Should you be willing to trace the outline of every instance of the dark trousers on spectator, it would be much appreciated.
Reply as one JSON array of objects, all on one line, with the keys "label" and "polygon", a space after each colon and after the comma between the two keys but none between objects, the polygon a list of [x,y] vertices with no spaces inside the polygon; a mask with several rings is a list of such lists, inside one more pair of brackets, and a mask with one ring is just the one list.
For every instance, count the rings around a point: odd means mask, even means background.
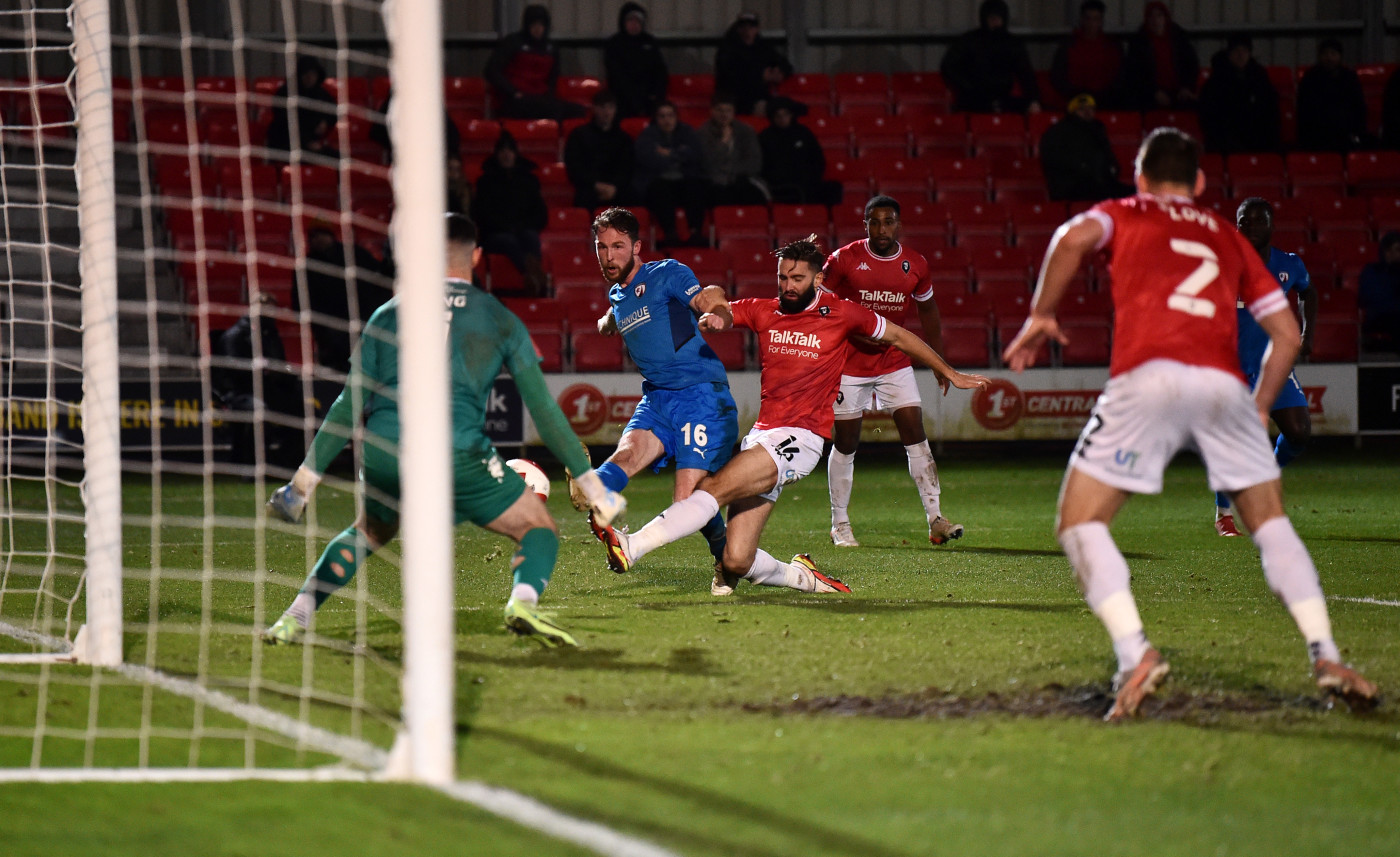
[{"label": "dark trousers on spectator", "polygon": [[683,209],[692,233],[698,232],[704,222],[707,198],[707,185],[703,180],[696,178],[656,179],[648,187],[645,194],[646,205],[657,225],[661,227],[664,242],[676,242],[678,237],[675,212],[677,208]]}]

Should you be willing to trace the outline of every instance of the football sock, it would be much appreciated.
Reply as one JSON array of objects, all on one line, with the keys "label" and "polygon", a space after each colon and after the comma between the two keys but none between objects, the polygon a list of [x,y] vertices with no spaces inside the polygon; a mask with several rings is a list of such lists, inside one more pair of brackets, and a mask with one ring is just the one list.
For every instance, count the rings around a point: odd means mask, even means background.
[{"label": "football sock", "polygon": [[1274,455],[1276,462],[1280,467],[1284,467],[1301,454],[1303,450],[1290,443],[1286,435],[1280,433],[1277,438],[1275,446]]},{"label": "football sock", "polygon": [[517,588],[523,585],[530,587],[536,594],[534,600],[538,601],[538,595],[544,591],[553,573],[557,558],[559,543],[558,536],[552,529],[537,527],[528,531],[522,536],[517,550],[511,560],[514,572],[513,581]]},{"label": "football sock", "polygon": [[940,499],[940,486],[937,468],[928,441],[924,441],[905,447],[908,463],[908,470],[915,483],[930,522],[941,516]]},{"label": "football sock", "polygon": [[533,607],[538,604],[539,592],[528,584],[522,583],[517,583],[513,585],[510,599],[527,604]]},{"label": "football sock", "polygon": [[362,563],[373,551],[364,535],[353,525],[344,530],[329,543],[318,560],[288,612],[305,626],[310,623],[311,614],[323,604],[330,594],[351,581]]},{"label": "football sock", "polygon": [[855,453],[846,454],[840,452],[833,446],[828,458],[828,472],[829,490],[833,525],[840,523],[849,523],[848,509],[852,492]]},{"label": "football sock", "polygon": [[727,540],[727,530],[722,513],[717,512],[712,519],[701,528],[700,532],[707,541],[710,551],[716,560],[722,560],[723,555]]},{"label": "football sock", "polygon": [[786,587],[810,592],[815,590],[815,580],[808,574],[788,563],[780,562],[762,549],[758,549],[753,563],[743,577],[758,585]]},{"label": "football sock", "polygon": [[1307,643],[1311,657],[1340,661],[1340,655],[1333,638],[1324,598],[1315,567],[1306,548],[1286,516],[1280,516],[1263,523],[1252,535],[1259,550],[1266,579],[1271,589],[1290,611]]},{"label": "football sock", "polygon": [[1231,502],[1228,496],[1222,492],[1215,492],[1216,515],[1217,519],[1223,515],[1230,514]]},{"label": "football sock", "polygon": [[610,490],[621,493],[630,481],[626,473],[622,468],[610,461],[606,461],[595,469],[603,485]]},{"label": "football sock", "polygon": [[1136,666],[1149,646],[1136,605],[1129,588],[1130,576],[1126,562],[1113,540],[1106,523],[1092,521],[1069,528],[1059,533],[1059,540],[1074,570],[1081,589],[1090,608],[1104,625],[1112,641],[1120,671],[1130,670]]},{"label": "football sock", "polygon": [[642,528],[628,537],[628,557],[634,562],[653,550],[699,531],[718,514],[719,506],[714,497],[705,491],[697,490],[690,497],[674,503]]}]

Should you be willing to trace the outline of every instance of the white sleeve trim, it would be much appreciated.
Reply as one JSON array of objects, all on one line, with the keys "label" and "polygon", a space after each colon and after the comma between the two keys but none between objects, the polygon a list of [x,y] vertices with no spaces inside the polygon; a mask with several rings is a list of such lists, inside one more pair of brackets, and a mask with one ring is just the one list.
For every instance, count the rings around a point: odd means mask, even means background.
[{"label": "white sleeve trim", "polygon": [[923,292],[911,295],[914,301],[923,302],[931,299],[934,295],[934,290],[931,282],[926,290]]},{"label": "white sleeve trim", "polygon": [[1099,223],[1104,231],[1094,248],[1095,252],[1101,250],[1113,239],[1115,229],[1113,219],[1100,209],[1091,209],[1082,213],[1071,220],[1071,226],[1078,222],[1081,218],[1093,219]]},{"label": "white sleeve trim", "polygon": [[1281,290],[1273,289],[1271,293],[1260,298],[1247,306],[1253,318],[1257,320],[1281,311],[1289,310],[1287,299]]},{"label": "white sleeve trim", "polygon": [[871,338],[876,339],[882,339],[886,332],[887,324],[885,317],[878,314],[876,314],[877,323],[875,331],[871,334]]}]

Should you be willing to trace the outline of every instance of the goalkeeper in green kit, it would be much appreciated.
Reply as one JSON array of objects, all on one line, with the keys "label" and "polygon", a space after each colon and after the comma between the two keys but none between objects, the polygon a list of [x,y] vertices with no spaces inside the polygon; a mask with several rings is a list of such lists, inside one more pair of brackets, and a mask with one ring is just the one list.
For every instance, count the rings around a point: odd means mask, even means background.
[{"label": "goalkeeper in green kit", "polygon": [[[502,365],[509,370],[546,446],[574,473],[598,521],[609,522],[624,511],[625,499],[604,487],[590,467],[585,450],[547,390],[537,355],[523,323],[494,298],[471,284],[472,269],[480,258],[475,225],[464,216],[448,213],[446,302],[451,370],[455,522],[469,521],[514,540],[519,546],[513,558],[514,585],[505,610],[505,627],[518,634],[531,636],[548,646],[578,645],[572,636],[538,612],[538,599],[553,573],[558,551],[557,527],[543,503],[504,462],[484,433],[485,406]],[[368,557],[396,535],[399,525],[398,401],[397,297],[370,316],[356,348],[347,384],[330,409],[293,481],[275,492],[267,506],[286,521],[299,522],[306,503],[328,465],[348,443],[354,426],[362,420],[365,427],[360,478],[365,487],[364,513],[329,543],[288,610],[262,635],[269,644],[291,644],[302,639],[314,613],[331,593],[348,583]]]}]

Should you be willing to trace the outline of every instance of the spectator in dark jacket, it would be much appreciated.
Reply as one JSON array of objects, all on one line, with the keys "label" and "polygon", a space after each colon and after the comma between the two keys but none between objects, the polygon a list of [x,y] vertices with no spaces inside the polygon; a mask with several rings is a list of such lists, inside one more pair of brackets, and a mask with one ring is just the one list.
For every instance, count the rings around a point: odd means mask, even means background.
[{"label": "spectator in dark jacket", "polygon": [[761,148],[754,130],[746,122],[736,121],[734,100],[722,92],[712,97],[710,119],[698,129],[702,145],[702,162],[706,177],[710,185],[710,205],[734,205],[767,204],[768,197],[761,179],[763,165]]},{"label": "spectator in dark jacket", "polygon": [[[311,333],[316,346],[318,365],[340,372],[349,372],[351,353],[359,331],[372,312],[392,296],[391,285],[381,272],[381,263],[367,250],[355,244],[347,246],[337,239],[336,227],[319,221],[308,228],[305,264],[307,308],[312,314]],[[300,290],[293,288],[291,310],[301,311]]]},{"label": "spectator in dark jacket", "polygon": [[1281,119],[1277,93],[1264,67],[1252,57],[1252,41],[1248,35],[1237,33],[1229,38],[1227,48],[1216,53],[1212,60],[1212,71],[1200,94],[1200,116],[1205,148],[1210,151],[1223,153],[1277,151],[1281,146]]},{"label": "spectator in dark jacket", "polygon": [[1381,122],[1382,146],[1389,149],[1400,149],[1400,68],[1392,73],[1385,87],[1383,100]]},{"label": "spectator in dark jacket", "polygon": [[1137,33],[1130,37],[1124,65],[1124,87],[1131,106],[1145,110],[1194,108],[1197,99],[1196,84],[1200,68],[1199,59],[1187,33],[1171,19],[1170,11],[1165,3],[1153,1],[1145,5],[1144,21]]},{"label": "spectator in dark jacket", "polygon": [[1342,64],[1342,44],[1337,39],[1325,39],[1319,45],[1317,63],[1304,74],[1297,85],[1298,146],[1303,150],[1344,152],[1363,147],[1370,141],[1367,126],[1367,108],[1361,83],[1355,71]]},{"label": "spectator in dark jacket", "polygon": [[733,98],[737,112],[742,115],[762,115],[766,109],[766,101],[777,87],[794,72],[790,62],[759,34],[759,19],[756,13],[746,12],[740,14],[725,33],[717,50],[715,62],[715,91],[729,93]]},{"label": "spectator in dark jacket", "polygon": [[1364,314],[1363,331],[1368,338],[1382,341],[1375,343],[1389,350],[1400,350],[1400,232],[1390,231],[1381,238],[1378,262],[1369,264],[1363,269],[1359,279],[1358,305]]},{"label": "spectator in dark jacket", "polygon": [[[988,113],[1003,112],[1038,112],[1040,108],[1038,84],[1024,41],[1008,32],[1009,10],[1004,0],[983,0],[979,8],[979,28],[965,33],[952,43],[942,61],[941,71],[947,84],[954,94],[954,110]],[[1013,94],[1018,83],[1020,94]]]},{"label": "spectator in dark jacket", "polygon": [[770,125],[758,134],[763,166],[762,175],[775,202],[797,204],[815,203],[828,205],[839,204],[842,196],[842,186],[838,182],[824,181],[826,162],[824,154],[814,133],[797,120],[807,111],[804,105],[783,96],[776,96],[767,103]]},{"label": "spectator in dark jacket", "polygon": [[548,216],[534,162],[520,155],[515,139],[507,132],[503,132],[496,142],[493,152],[484,162],[472,201],[472,218],[477,224],[480,236],[479,244],[485,252],[505,255],[523,276],[527,292],[532,296],[544,295],[546,282],[541,263],[540,233],[547,224]]},{"label": "spectator in dark jacket", "polygon": [[1133,188],[1120,179],[1118,162],[1108,138],[1105,126],[1095,117],[1096,107],[1093,96],[1082,94],[1070,100],[1066,116],[1046,130],[1040,141],[1040,159],[1051,200],[1096,201],[1125,196],[1133,193]]},{"label": "spectator in dark jacket", "polygon": [[1100,106],[1110,107],[1116,105],[1123,62],[1123,51],[1117,40],[1104,33],[1105,4],[1100,0],[1085,0],[1080,6],[1079,27],[1059,45],[1053,57],[1050,76],[1054,88],[1066,101],[1080,94],[1090,94]]},{"label": "spectator in dark jacket", "polygon": [[[272,293],[262,292],[251,311],[214,339],[211,381],[214,394],[222,406],[237,413],[223,421],[231,449],[231,459],[235,464],[255,464],[255,423],[263,422],[266,461],[294,468],[301,456],[302,431],[282,422],[287,418],[300,419],[304,416],[300,387],[287,362],[283,343],[273,313],[278,305]],[[256,387],[254,362],[257,358],[264,361],[261,390]],[[254,336],[255,315],[259,335]]]},{"label": "spectator in dark jacket", "polygon": [[602,207],[628,204],[634,163],[634,144],[632,138],[617,125],[618,101],[612,93],[606,90],[594,95],[591,121],[573,130],[567,139],[564,152],[564,161],[568,176],[575,189],[574,205],[592,210]]},{"label": "spectator in dark jacket", "polygon": [[558,99],[556,92],[559,70],[557,49],[549,38],[551,19],[547,8],[541,5],[527,5],[523,11],[521,31],[503,37],[488,59],[484,75],[491,87],[497,115],[513,118],[549,118],[558,120],[581,117],[587,113],[585,107]]},{"label": "spectator in dark jacket", "polygon": [[[387,118],[393,96],[392,89],[380,105],[377,111],[385,116],[385,121],[374,121],[369,128],[368,137],[384,149],[387,161],[392,164],[393,159],[392,142],[387,123]],[[450,115],[444,110],[444,137],[445,157],[450,158],[456,157],[460,158],[461,142],[460,132]]]},{"label": "spectator in dark jacket", "polygon": [[[327,76],[321,62],[315,57],[306,55],[297,57],[296,78],[290,78],[275,92],[271,122],[267,131],[266,145],[269,150],[289,153],[293,148],[293,132],[289,108],[295,109],[296,126],[295,131],[296,149],[337,159],[338,154],[329,135],[337,120],[335,97],[323,86]],[[290,98],[296,98],[296,103],[287,103]],[[278,160],[285,160],[279,156],[273,156]]]},{"label": "spectator in dark jacket", "polygon": [[627,2],[620,8],[618,31],[604,42],[604,63],[608,89],[617,96],[619,117],[651,116],[657,104],[666,97],[669,79],[668,69],[657,40],[645,29],[647,12],[639,3]]},{"label": "spectator in dark jacket", "polygon": [[652,121],[638,136],[635,146],[634,190],[644,201],[654,220],[663,230],[662,245],[675,245],[681,243],[675,213],[678,207],[684,210],[695,244],[707,244],[697,231],[704,220],[707,201],[707,185],[703,176],[701,139],[694,129],[679,121],[675,103],[664,100],[656,108]]}]

